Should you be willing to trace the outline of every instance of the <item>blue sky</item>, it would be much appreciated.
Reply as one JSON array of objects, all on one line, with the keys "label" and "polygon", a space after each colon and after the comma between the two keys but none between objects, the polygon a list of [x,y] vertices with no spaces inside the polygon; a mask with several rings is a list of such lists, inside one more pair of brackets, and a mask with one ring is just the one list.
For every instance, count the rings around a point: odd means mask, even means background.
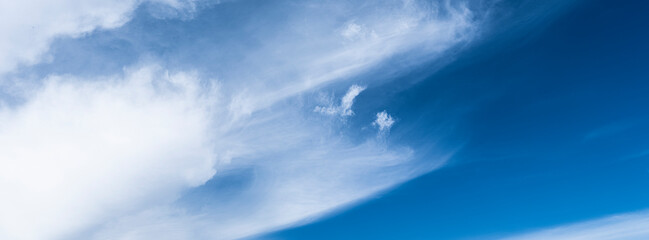
[{"label": "blue sky", "polygon": [[649,238],[649,205],[648,120],[649,82],[648,5],[637,1],[398,0],[374,2],[352,1],[155,0],[114,2],[99,0],[30,1],[0,3],[0,64],[0,238],[6,239],[644,239]]}]

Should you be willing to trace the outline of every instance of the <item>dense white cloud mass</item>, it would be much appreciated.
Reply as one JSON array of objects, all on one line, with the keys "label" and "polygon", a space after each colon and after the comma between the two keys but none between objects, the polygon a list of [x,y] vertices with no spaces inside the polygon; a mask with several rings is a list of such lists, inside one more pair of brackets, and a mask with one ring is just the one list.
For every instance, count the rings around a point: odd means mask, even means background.
[{"label": "dense white cloud mass", "polygon": [[636,240],[649,239],[649,213],[645,211],[628,214],[612,216],[606,218],[583,222],[530,233],[512,237],[504,238],[508,240],[543,240],[547,239],[560,240]]},{"label": "dense white cloud mass", "polygon": [[20,1],[0,1],[0,33],[3,37],[0,40],[0,75],[21,64],[31,65],[42,60],[51,41],[56,37],[75,36],[87,33],[99,28],[106,29],[118,27],[128,21],[133,10],[142,2],[154,2],[168,5],[175,8],[190,10],[193,6],[191,1],[179,0],[122,0],[118,1],[104,0],[61,0],[57,1],[39,0],[24,0]]},{"label": "dense white cloud mass", "polygon": [[215,163],[212,142],[208,134],[211,117],[211,105],[216,103],[212,93],[200,88],[194,77],[184,74],[171,75],[157,74],[151,69],[143,69],[129,74],[125,79],[113,79],[97,82],[85,82],[75,79],[53,77],[40,89],[35,91],[22,106],[15,108],[3,107],[0,112],[0,186],[4,195],[0,200],[0,239],[53,239],[150,205],[164,204],[174,200],[182,189],[199,186],[212,177]]},{"label": "dense white cloud mass", "polygon": [[[372,138],[354,142],[321,119],[308,118],[315,106],[295,102],[329,83],[347,80],[383,63],[396,55],[410,53],[423,60],[439,57],[447,50],[470,39],[474,32],[471,12],[465,6],[414,1],[390,1],[364,12],[347,13],[336,11],[317,14],[307,11],[288,16],[285,22],[269,35],[256,36],[266,41],[244,52],[239,67],[217,74],[219,81],[189,70],[170,73],[156,65],[133,67],[112,76],[81,78],[72,75],[54,76],[23,85],[15,80],[2,86],[12,86],[12,100],[0,102],[0,172],[0,239],[231,239],[244,237],[306,222],[364,199],[388,188],[438,167],[445,157],[421,167],[414,158],[415,149],[392,146]],[[43,60],[50,42],[56,37],[88,34],[98,28],[115,28],[125,24],[140,1],[7,1],[0,3],[0,33],[7,37],[0,39],[0,76],[20,65],[27,66]],[[220,173],[234,169],[251,169],[250,184],[242,187],[228,202],[210,199],[194,210],[197,200],[185,194],[193,189],[206,194],[214,190],[204,184],[211,179],[217,181]],[[353,84],[338,103],[316,108],[316,112],[351,118],[353,101],[366,87]],[[299,6],[310,9],[348,9],[349,1],[327,2],[313,1]],[[387,131],[395,122],[387,112],[381,112],[375,122],[381,131]],[[192,8],[191,1],[156,1],[177,8]],[[307,17],[318,21],[302,21]]]}]

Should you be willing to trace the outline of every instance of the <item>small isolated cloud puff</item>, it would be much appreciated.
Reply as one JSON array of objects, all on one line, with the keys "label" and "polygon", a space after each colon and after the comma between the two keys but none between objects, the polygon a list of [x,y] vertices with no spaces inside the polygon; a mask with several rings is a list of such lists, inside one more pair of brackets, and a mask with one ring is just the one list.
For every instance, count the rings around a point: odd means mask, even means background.
[{"label": "small isolated cloud puff", "polygon": [[379,37],[376,32],[354,22],[350,22],[344,26],[340,32],[340,35],[346,40],[350,42],[357,41],[370,40],[375,40]]},{"label": "small isolated cloud puff", "polygon": [[351,109],[355,99],[360,93],[366,89],[366,86],[352,85],[348,90],[346,94],[341,98],[340,105],[336,106],[331,106],[326,107],[318,106],[314,109],[314,112],[318,112],[327,115],[338,115],[344,117],[350,116],[354,114],[354,113]]},{"label": "small isolated cloud puff", "polygon": [[352,23],[347,24],[343,30],[341,31],[341,35],[347,39],[352,39],[360,34],[361,34],[362,28],[361,26],[357,24],[352,22]]},{"label": "small isolated cloud puff", "polygon": [[562,226],[550,229],[520,235],[506,238],[503,240],[543,240],[547,239],[560,240],[632,240],[649,239],[649,211],[641,211],[633,213],[613,216],[600,219]]},{"label": "small isolated cloud puff", "polygon": [[383,111],[378,113],[377,112],[375,121],[371,124],[374,126],[378,126],[380,132],[389,131],[395,121],[385,110]]}]

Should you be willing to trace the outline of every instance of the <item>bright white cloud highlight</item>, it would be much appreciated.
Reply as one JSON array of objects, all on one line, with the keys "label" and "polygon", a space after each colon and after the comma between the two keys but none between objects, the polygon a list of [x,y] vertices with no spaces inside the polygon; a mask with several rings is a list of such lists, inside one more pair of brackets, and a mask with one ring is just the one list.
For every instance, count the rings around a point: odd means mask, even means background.
[{"label": "bright white cloud highlight", "polygon": [[360,93],[366,89],[366,86],[352,85],[348,90],[346,94],[341,98],[340,105],[336,106],[332,106],[332,104],[326,107],[318,106],[313,111],[328,115],[338,115],[344,117],[350,116],[355,113],[351,109],[355,99]]},{"label": "bright white cloud highlight", "polygon": [[4,36],[0,40],[0,74],[10,71],[20,64],[29,65],[40,62],[45,55],[51,41],[59,37],[76,37],[91,32],[96,29],[109,29],[119,27],[129,20],[134,9],[143,2],[151,2],[165,4],[178,9],[192,9],[192,0],[122,0],[118,1],[102,0],[61,0],[57,1],[39,0],[22,0],[20,1],[0,1],[0,35]]},{"label": "bright white cloud highlight", "polygon": [[172,202],[184,189],[201,185],[213,176],[215,161],[213,144],[209,134],[211,122],[211,105],[217,103],[213,93],[200,87],[193,76],[186,74],[166,75],[147,68],[128,74],[124,79],[120,78],[87,82],[72,78],[51,77],[40,90],[33,91],[22,106],[0,108],[0,186],[3,196],[0,201],[0,239],[56,239],[139,209]]},{"label": "bright white cloud highlight", "polygon": [[613,216],[600,219],[562,226],[558,227],[506,238],[506,240],[543,240],[547,239],[560,240],[638,240],[649,239],[649,212],[643,211],[634,213]]},{"label": "bright white cloud highlight", "polygon": [[371,124],[378,127],[381,132],[385,131],[389,131],[389,130],[395,122],[393,118],[385,110],[383,111],[378,113],[377,112],[375,121]]}]

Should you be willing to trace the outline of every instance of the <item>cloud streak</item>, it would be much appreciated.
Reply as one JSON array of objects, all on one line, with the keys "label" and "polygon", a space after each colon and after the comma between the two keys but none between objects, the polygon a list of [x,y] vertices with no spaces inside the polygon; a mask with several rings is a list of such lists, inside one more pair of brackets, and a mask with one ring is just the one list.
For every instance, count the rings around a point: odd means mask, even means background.
[{"label": "cloud streak", "polygon": [[347,92],[342,98],[339,106],[332,106],[331,102],[330,105],[326,107],[318,106],[313,111],[328,115],[338,115],[342,117],[352,116],[354,113],[351,109],[355,99],[360,93],[366,89],[366,87],[357,85],[352,85]]},{"label": "cloud streak", "polygon": [[[470,10],[462,5],[421,1],[389,1],[368,8],[363,4],[345,1],[333,3],[309,1],[286,5],[292,12],[265,31],[245,32],[238,41],[251,41],[247,36],[264,40],[231,54],[237,58],[223,60],[215,67],[212,61],[189,61],[190,65],[214,67],[214,72],[164,69],[174,59],[161,57],[112,75],[81,78],[73,74],[51,75],[27,85],[15,80],[12,101],[3,102],[0,115],[0,189],[8,195],[0,200],[0,238],[7,239],[236,239],[309,222],[353,204],[439,166],[432,163],[422,164],[414,158],[416,150],[372,138],[352,141],[345,132],[311,116],[314,112],[351,118],[354,100],[366,87],[353,84],[337,105],[318,107],[300,102],[329,84],[347,81],[404,54],[425,61],[441,57],[448,49],[470,40],[475,28]],[[118,33],[141,1],[128,1],[116,4],[99,1],[83,2],[58,2],[60,8],[37,2],[0,7],[1,11],[15,11],[4,17],[0,32],[15,32],[14,37],[0,41],[0,49],[29,49],[24,52],[0,51],[0,74],[14,69],[44,61],[50,41],[57,37],[90,34],[97,29],[112,29]],[[254,174],[234,174],[245,184],[227,192],[213,186],[224,174],[244,171]],[[194,56],[202,56],[204,52],[231,53],[232,44],[219,44],[218,39],[209,39],[210,47],[189,52]],[[383,111],[375,121],[380,131],[388,131],[395,121]],[[44,14],[40,19],[24,19],[16,14],[28,9]],[[159,1],[176,9],[191,5],[191,1]],[[37,35],[31,36],[31,25],[37,26]],[[393,66],[395,72],[408,67]],[[445,158],[432,160],[443,164]],[[246,24],[239,29],[252,29]]]},{"label": "cloud streak", "polygon": [[[179,238],[220,239],[233,239],[262,233],[290,225],[303,223],[346,206],[431,169],[420,168],[412,158],[413,150],[406,147],[391,147],[371,139],[361,143],[352,143],[339,134],[332,134],[326,124],[316,121],[306,121],[301,110],[288,103],[241,118],[228,107],[228,99],[217,82],[207,83],[191,73],[169,73],[155,66],[146,66],[115,76],[91,81],[59,76],[50,77],[40,89],[26,93],[24,105],[0,108],[0,150],[4,153],[0,158],[0,190],[11,193],[0,200],[0,237],[10,239],[54,239],[74,237],[86,239],[175,239]],[[249,179],[253,184],[240,189],[244,194],[232,197],[233,205],[211,200],[202,203],[193,197],[183,198],[183,192],[195,188],[202,194],[222,195],[204,184],[221,171],[250,168],[256,174]]]},{"label": "cloud streak", "polygon": [[568,240],[637,240],[649,238],[649,212],[645,211],[641,211],[633,213],[617,215],[589,221],[567,225],[506,238],[505,240],[537,240],[545,239]]}]

